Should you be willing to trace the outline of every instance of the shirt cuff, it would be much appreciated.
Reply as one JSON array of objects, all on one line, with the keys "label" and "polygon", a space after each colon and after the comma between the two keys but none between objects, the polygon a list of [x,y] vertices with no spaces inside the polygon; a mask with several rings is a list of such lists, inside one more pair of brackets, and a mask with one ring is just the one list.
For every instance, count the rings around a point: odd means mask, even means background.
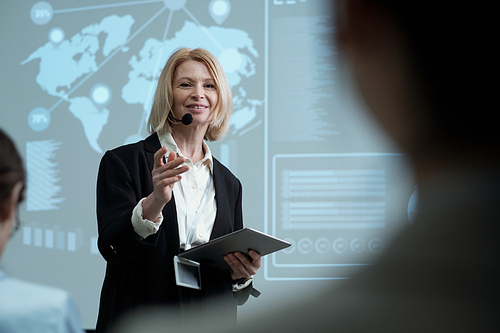
[{"label": "shirt cuff", "polygon": [[246,288],[251,284],[253,280],[253,276],[248,277],[250,278],[242,279],[232,285],[233,292],[237,292]]},{"label": "shirt cuff", "polygon": [[145,199],[143,197],[135,207],[132,214],[131,222],[135,232],[143,239],[157,232],[163,221],[163,216],[160,212],[160,217],[155,221],[151,221],[147,219],[144,219],[143,214],[143,208],[142,204]]}]

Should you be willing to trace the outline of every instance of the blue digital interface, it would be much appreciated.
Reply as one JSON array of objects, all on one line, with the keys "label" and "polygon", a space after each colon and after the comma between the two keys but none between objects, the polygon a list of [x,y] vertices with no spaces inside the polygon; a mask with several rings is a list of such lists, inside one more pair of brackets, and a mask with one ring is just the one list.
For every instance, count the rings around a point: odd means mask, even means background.
[{"label": "blue digital interface", "polygon": [[146,126],[159,74],[170,54],[179,47],[206,48],[218,58],[224,70],[233,94],[234,109],[228,134],[223,140],[209,143],[213,154],[243,182],[244,225],[290,241],[290,248],[265,258],[261,269],[255,278],[257,287],[263,294],[240,309],[240,315],[251,315],[253,309],[271,306],[292,283],[299,283],[303,290],[321,283],[351,277],[359,268],[372,264],[399,230],[410,225],[409,216],[415,212],[414,183],[404,155],[386,136],[366,111],[353,85],[336,43],[336,12],[330,0],[129,0],[83,0],[73,1],[51,0],[47,1],[5,1],[0,4],[0,41],[2,45],[2,68],[0,125],[15,141],[24,159],[28,175],[25,202],[20,206],[21,230],[9,243],[2,259],[2,269],[19,278],[64,288],[72,293],[80,310],[85,328],[94,328],[105,263],[97,249],[97,229],[95,211],[95,187],[99,162],[104,151],[145,138],[148,134]]}]

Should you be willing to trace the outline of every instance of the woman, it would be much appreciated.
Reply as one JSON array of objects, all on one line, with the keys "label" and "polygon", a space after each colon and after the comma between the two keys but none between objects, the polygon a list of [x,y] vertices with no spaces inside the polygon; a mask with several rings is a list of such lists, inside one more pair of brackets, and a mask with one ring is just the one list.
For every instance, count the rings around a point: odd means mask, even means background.
[{"label": "woman", "polygon": [[[201,290],[178,286],[175,279],[174,258],[181,251],[242,228],[241,184],[233,174],[214,158],[203,139],[213,141],[222,137],[227,130],[232,109],[231,92],[221,67],[216,58],[206,50],[182,48],[169,58],[160,76],[148,125],[151,135],[142,141],[106,152],[101,161],[97,184],[97,211],[99,234],[98,246],[108,264],[102,289],[97,331],[106,331],[121,314],[132,308],[165,305],[181,312],[181,319],[193,315],[207,323],[236,323],[236,304],[243,304],[252,290],[251,279],[261,264],[260,255],[250,251],[251,260],[241,253],[234,253],[224,256],[230,269],[221,271],[201,265]],[[188,126],[178,120],[191,113],[192,121]],[[217,309],[217,315],[213,315],[213,309]]]},{"label": "woman", "polygon": [[[34,284],[15,279],[8,276],[0,270],[0,332],[83,332],[77,309],[67,292],[59,289]],[[23,193],[25,185],[25,173],[21,159],[14,145],[4,132],[0,129],[0,258],[8,240],[12,236],[19,226],[19,221],[17,215],[17,206],[23,199]]]}]

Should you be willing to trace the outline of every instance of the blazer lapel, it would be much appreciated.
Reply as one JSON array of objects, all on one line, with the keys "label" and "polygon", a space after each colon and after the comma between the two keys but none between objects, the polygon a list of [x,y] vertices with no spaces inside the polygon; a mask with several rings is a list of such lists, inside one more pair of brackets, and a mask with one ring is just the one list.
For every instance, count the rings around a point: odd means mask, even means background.
[{"label": "blazer lapel", "polygon": [[213,229],[211,234],[210,239],[214,239],[233,231],[233,227],[231,223],[232,219],[230,217],[230,210],[227,203],[227,194],[225,184],[225,176],[222,168],[219,162],[213,157],[213,165],[214,169],[213,174],[213,178],[215,190],[215,196],[217,211]]},{"label": "blazer lapel", "polygon": [[[180,243],[176,208],[174,196],[172,194],[172,199],[164,206],[162,213],[164,217],[164,221],[161,226],[159,232],[163,233],[168,240],[169,247],[169,251],[174,254],[178,254],[180,249]],[[145,152],[149,170],[152,171],[154,166],[154,155],[161,147],[157,133],[154,133],[145,139]]]}]

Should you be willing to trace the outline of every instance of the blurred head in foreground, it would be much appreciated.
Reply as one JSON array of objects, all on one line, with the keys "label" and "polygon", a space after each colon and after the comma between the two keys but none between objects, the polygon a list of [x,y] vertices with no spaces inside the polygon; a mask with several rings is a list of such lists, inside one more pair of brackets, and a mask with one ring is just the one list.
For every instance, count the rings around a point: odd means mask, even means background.
[{"label": "blurred head in foreground", "polygon": [[18,226],[16,216],[18,204],[23,200],[23,192],[25,184],[25,173],[21,159],[13,143],[7,135],[0,129],[0,258],[10,236],[17,230]]},{"label": "blurred head in foreground", "polygon": [[489,76],[496,64],[493,60],[495,40],[493,36],[493,4],[473,3],[463,6],[443,1],[408,2],[397,0],[338,0],[333,14],[338,24],[337,39],[344,63],[353,75],[358,89],[369,109],[387,132],[404,150],[412,160],[420,192],[420,207],[415,224],[398,235],[374,265],[368,265],[353,278],[324,289],[306,299],[294,300],[257,318],[241,321],[238,332],[304,332],[312,329],[316,332],[387,332],[498,331],[500,327],[498,316],[500,295],[492,290],[500,277],[496,262],[500,249],[496,230],[500,213],[500,140],[492,108],[496,95]]},{"label": "blurred head in foreground", "polygon": [[393,0],[338,0],[338,13],[339,27],[338,40],[344,55],[348,58],[359,89],[368,107],[385,129],[411,157],[417,170],[417,178],[426,178],[431,171],[445,164],[464,164],[489,161],[497,164],[500,141],[492,107],[494,95],[489,75],[494,65],[493,53],[492,21],[487,17],[493,10],[490,5],[461,6],[444,1],[422,1],[415,3]]}]

